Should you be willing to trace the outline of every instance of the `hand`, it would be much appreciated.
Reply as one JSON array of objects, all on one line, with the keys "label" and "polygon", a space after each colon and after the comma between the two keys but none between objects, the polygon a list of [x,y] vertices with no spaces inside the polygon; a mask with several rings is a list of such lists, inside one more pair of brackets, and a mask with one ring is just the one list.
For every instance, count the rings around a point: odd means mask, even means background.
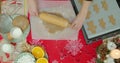
[{"label": "hand", "polygon": [[83,6],[82,4],[81,10],[76,17],[72,24],[72,28],[77,30],[78,32],[82,27],[82,25],[85,20],[86,16],[87,16],[88,8],[91,2],[92,1],[83,1]]},{"label": "hand", "polygon": [[79,17],[78,19],[76,18],[73,22],[71,26],[72,28],[78,31],[82,28],[82,24],[83,24],[81,20],[80,19]]},{"label": "hand", "polygon": [[34,16],[38,16],[38,14],[37,3],[35,1],[37,0],[28,0],[28,10],[30,14],[30,15]]}]

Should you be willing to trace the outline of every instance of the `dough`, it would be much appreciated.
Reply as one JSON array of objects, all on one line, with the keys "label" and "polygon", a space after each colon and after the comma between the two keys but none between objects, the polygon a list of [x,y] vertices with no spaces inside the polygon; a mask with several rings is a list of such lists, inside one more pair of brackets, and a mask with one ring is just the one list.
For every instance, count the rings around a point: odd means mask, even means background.
[{"label": "dough", "polygon": [[89,31],[93,34],[97,33],[96,32],[97,25],[96,27],[93,21],[89,21],[91,22],[87,22],[88,28]]},{"label": "dough", "polygon": [[102,8],[103,6],[104,10],[108,10],[108,5],[106,1],[104,0],[100,3],[102,3]]},{"label": "dough", "polygon": [[109,20],[112,25],[115,25],[116,24],[116,20],[113,15],[109,15],[111,16],[108,16]]},{"label": "dough", "polygon": [[91,13],[89,10],[86,17],[86,19],[90,19]]},{"label": "dough", "polygon": [[96,3],[93,7],[96,13],[99,13],[99,9],[100,10],[97,4]]},{"label": "dough", "polygon": [[29,21],[28,21],[27,17],[23,16],[18,16],[14,18],[12,23],[13,25],[22,29],[22,31],[26,30],[29,25]]},{"label": "dough", "polygon": [[84,0],[80,0],[78,1],[82,4]]},{"label": "dough", "polygon": [[52,13],[42,12],[39,14],[40,19],[45,22],[55,25],[66,28],[67,27],[69,26],[69,21],[63,17],[60,16]]},{"label": "dough", "polygon": [[104,30],[106,28],[106,24],[104,20],[102,19],[99,20],[99,24]]},{"label": "dough", "polygon": [[60,31],[64,30],[64,28],[63,27],[59,27],[59,26],[48,23],[44,22],[43,23],[50,34],[51,32],[52,34],[57,32]]}]

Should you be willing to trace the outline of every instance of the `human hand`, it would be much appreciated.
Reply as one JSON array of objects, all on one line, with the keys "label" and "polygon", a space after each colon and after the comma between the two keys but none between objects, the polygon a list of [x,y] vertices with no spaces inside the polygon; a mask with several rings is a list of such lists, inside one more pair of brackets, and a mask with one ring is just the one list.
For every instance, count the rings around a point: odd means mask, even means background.
[{"label": "human hand", "polygon": [[74,29],[78,31],[82,28],[82,24],[83,24],[80,18],[76,18],[73,22],[71,26],[73,30]]},{"label": "human hand", "polygon": [[30,14],[30,15],[34,16],[38,16],[38,14],[37,3],[35,1],[37,0],[28,0],[28,10]]},{"label": "human hand", "polygon": [[88,8],[91,3],[91,1],[83,1],[83,5],[82,5],[81,9],[76,17],[73,22],[71,26],[72,28],[77,30],[78,32],[82,27],[82,25],[85,20],[86,16],[87,16]]}]

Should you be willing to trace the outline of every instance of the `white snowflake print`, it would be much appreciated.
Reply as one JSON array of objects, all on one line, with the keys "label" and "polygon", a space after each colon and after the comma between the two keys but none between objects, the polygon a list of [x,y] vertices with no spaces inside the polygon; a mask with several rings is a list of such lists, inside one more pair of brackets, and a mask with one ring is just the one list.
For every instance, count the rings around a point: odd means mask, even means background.
[{"label": "white snowflake print", "polygon": [[89,62],[88,60],[87,63],[97,63],[95,62],[96,58],[92,58]]},{"label": "white snowflake print", "polygon": [[81,50],[83,46],[83,44],[79,42],[81,42],[81,40],[69,40],[65,47],[65,48],[67,51],[67,53],[72,53],[70,54],[74,56],[77,55],[80,51],[81,53]]},{"label": "white snowflake print", "polygon": [[53,60],[52,63],[58,63],[58,61],[57,60]]},{"label": "white snowflake print", "polygon": [[32,44],[35,45],[41,45],[41,42],[39,40],[33,39]]}]

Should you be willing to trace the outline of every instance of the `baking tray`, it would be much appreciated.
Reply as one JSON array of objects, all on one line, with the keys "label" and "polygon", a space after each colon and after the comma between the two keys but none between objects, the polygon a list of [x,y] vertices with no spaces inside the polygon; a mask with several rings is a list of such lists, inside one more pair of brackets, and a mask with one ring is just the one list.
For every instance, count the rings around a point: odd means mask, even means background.
[{"label": "baking tray", "polygon": [[[115,35],[120,34],[120,24],[119,26],[120,22],[119,20],[120,20],[119,16],[120,16],[119,12],[120,14],[120,9],[116,1],[114,0],[108,1],[110,0],[105,0],[107,4],[108,8],[108,10],[106,10],[102,7],[102,3],[101,2],[105,1],[103,0],[94,0],[89,8],[90,9],[88,10],[93,12],[91,13],[92,17],[90,17],[90,18],[85,20],[83,25],[82,29],[85,39],[88,44],[93,43],[93,42],[98,40],[107,38]],[[86,23],[91,21],[94,20],[93,23],[95,23],[95,26],[98,27],[97,30],[98,31],[94,34],[90,33],[89,29],[88,31],[88,25],[87,27]],[[72,4],[73,4],[73,8],[75,9],[76,14],[77,14],[82,5],[81,6],[80,0],[71,0]],[[103,18],[103,19],[105,22],[106,24],[107,22],[106,27],[105,29],[99,28],[101,27],[97,25],[99,25],[98,21],[100,20],[97,20],[101,18]],[[116,24],[114,26],[109,22],[110,20],[108,18],[109,15],[113,15],[116,21]],[[96,3],[97,4],[99,9],[100,9],[98,15],[97,12],[95,12],[93,7]],[[113,4],[115,5],[110,5]]]}]

